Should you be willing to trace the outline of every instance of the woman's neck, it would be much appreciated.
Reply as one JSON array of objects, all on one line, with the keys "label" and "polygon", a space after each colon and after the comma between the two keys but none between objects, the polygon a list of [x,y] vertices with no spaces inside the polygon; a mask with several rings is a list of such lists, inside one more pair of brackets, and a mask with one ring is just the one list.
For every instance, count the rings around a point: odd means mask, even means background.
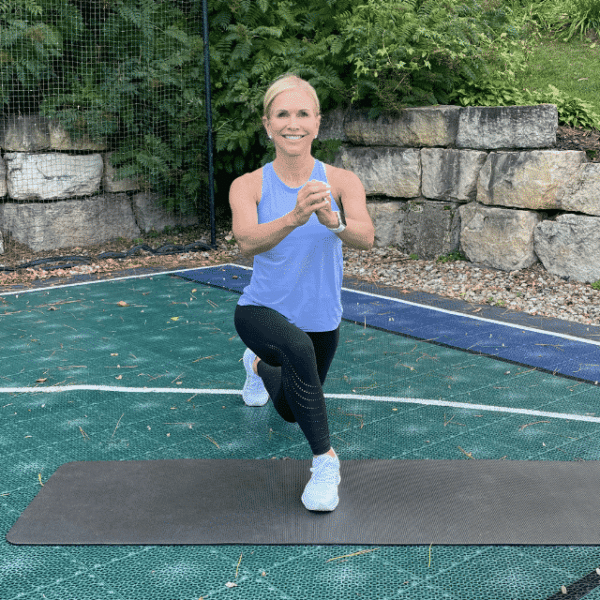
[{"label": "woman's neck", "polygon": [[311,155],[303,157],[289,157],[277,156],[273,163],[273,167],[280,180],[290,187],[299,187],[307,183],[314,168],[315,160]]}]

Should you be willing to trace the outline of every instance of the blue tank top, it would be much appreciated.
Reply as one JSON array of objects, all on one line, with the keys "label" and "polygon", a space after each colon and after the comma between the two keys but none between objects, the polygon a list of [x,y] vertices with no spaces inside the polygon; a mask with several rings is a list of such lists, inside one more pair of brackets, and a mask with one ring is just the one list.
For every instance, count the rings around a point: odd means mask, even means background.
[{"label": "blue tank top", "polygon": [[[316,332],[333,331],[340,324],[342,315],[341,292],[343,273],[342,240],[320,223],[316,214],[312,214],[307,223],[295,229],[271,250],[255,255],[253,272],[250,284],[245,287],[238,304],[242,306],[249,305],[270,307],[275,310],[303,331]],[[269,163],[263,167],[261,200],[258,206],[258,223],[263,224],[278,219],[294,209],[298,192],[303,186],[292,188],[283,183],[276,174],[273,165]],[[310,179],[327,182],[324,163],[316,160]],[[331,196],[332,211],[340,210]]]}]

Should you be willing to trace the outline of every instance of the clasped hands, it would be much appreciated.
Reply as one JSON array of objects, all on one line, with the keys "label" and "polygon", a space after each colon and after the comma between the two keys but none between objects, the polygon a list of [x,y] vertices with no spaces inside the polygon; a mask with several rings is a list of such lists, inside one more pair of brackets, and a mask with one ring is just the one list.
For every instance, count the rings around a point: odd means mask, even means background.
[{"label": "clasped hands", "polygon": [[337,213],[331,209],[331,198],[330,194],[331,190],[329,184],[315,180],[311,180],[302,187],[298,193],[296,205],[292,212],[294,220],[294,225],[299,226],[304,225],[309,219],[314,212],[320,223],[325,226],[331,228],[337,227],[339,223]]}]

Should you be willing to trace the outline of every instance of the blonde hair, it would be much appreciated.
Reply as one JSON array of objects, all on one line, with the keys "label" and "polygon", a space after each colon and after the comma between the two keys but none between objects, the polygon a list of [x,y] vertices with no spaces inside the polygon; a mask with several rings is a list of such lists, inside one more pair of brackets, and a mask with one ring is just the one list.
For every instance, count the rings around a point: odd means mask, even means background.
[{"label": "blonde hair", "polygon": [[270,114],[271,106],[276,97],[281,93],[293,89],[301,89],[308,93],[315,105],[315,114],[320,115],[320,104],[315,90],[312,85],[305,80],[292,73],[286,73],[273,82],[265,94],[263,101],[264,116],[269,118]]}]

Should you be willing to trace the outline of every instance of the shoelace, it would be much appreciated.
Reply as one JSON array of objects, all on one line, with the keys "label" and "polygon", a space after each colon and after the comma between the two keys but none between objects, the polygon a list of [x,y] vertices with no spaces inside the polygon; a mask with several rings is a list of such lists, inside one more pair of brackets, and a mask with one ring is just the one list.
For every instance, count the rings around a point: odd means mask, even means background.
[{"label": "shoelace", "polygon": [[317,468],[311,468],[310,470],[313,474],[313,478],[316,483],[337,483],[338,478],[339,474],[336,468],[330,463],[326,463]]}]

